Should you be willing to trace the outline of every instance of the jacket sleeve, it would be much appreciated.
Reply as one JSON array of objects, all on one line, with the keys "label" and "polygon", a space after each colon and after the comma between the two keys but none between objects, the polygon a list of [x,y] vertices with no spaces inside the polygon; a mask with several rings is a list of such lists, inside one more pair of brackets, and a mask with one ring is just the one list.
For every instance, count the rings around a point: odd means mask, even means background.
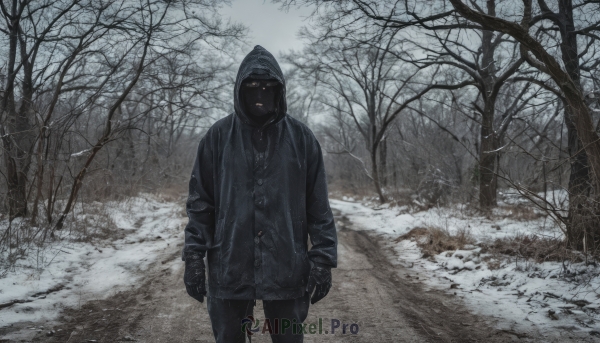
[{"label": "jacket sleeve", "polygon": [[213,156],[210,141],[210,130],[201,140],[198,147],[195,161],[189,183],[189,194],[186,204],[186,212],[189,219],[184,231],[185,235],[185,243],[182,253],[182,260],[185,260],[186,253],[198,253],[204,257],[206,252],[212,245],[214,236],[215,222],[214,190],[213,173]]},{"label": "jacket sleeve", "polygon": [[314,263],[324,265],[335,268],[337,267],[337,236],[334,218],[329,204],[326,177],[321,147],[315,136],[310,132],[307,144],[307,183],[306,196],[307,226],[312,246],[308,254],[309,259]]}]

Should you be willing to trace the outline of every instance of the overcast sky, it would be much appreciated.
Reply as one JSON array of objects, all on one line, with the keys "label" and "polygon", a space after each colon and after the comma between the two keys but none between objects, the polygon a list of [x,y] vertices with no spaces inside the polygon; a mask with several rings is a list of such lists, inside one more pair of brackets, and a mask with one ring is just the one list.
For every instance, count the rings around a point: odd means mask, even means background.
[{"label": "overcast sky", "polygon": [[301,40],[297,39],[296,35],[300,27],[308,23],[307,17],[311,12],[310,8],[292,8],[287,12],[278,9],[279,5],[272,4],[270,0],[233,0],[231,7],[225,5],[221,11],[222,15],[226,18],[230,17],[233,21],[241,23],[250,28],[250,32],[248,42],[250,49],[257,44],[262,46],[278,57],[280,52],[286,52],[290,49],[300,49],[302,46]]}]

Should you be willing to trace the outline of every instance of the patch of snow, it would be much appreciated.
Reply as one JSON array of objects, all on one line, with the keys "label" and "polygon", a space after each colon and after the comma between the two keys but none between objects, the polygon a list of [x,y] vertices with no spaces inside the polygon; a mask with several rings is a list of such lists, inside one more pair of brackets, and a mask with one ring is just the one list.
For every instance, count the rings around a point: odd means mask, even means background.
[{"label": "patch of snow", "polygon": [[166,202],[152,195],[145,194],[122,202],[109,202],[105,204],[105,214],[80,213],[76,214],[78,221],[84,224],[97,222],[100,227],[108,218],[113,232],[123,231],[119,238],[89,242],[70,239],[68,235],[68,222],[63,230],[57,233],[63,236],[42,249],[31,251],[26,258],[18,261],[0,280],[0,305],[18,300],[23,302],[0,309],[0,327],[23,321],[51,320],[61,313],[59,309],[66,307],[75,307],[89,300],[104,298],[112,295],[135,284],[151,269],[162,262],[177,260],[179,255],[173,256],[173,246],[180,245],[183,240],[183,227],[187,221],[182,203]]},{"label": "patch of snow", "polygon": [[[415,227],[437,227],[453,235],[463,230],[471,234],[477,243],[493,241],[497,238],[513,237],[520,234],[563,238],[563,233],[558,224],[543,215],[527,220],[512,219],[509,212],[502,218],[503,211],[510,211],[499,206],[494,215],[502,217],[495,220],[480,216],[468,214],[462,206],[439,208],[409,214],[407,207],[391,208],[382,208],[374,203],[364,204],[330,198],[331,207],[338,210],[351,221],[351,229],[371,231],[383,236],[396,253],[393,263],[412,267],[413,272],[424,275],[418,280],[425,282],[425,286],[445,291],[458,296],[475,312],[500,319],[504,329],[521,329],[527,331],[534,327],[540,332],[547,334],[564,330],[592,333],[600,331],[600,268],[582,263],[564,265],[559,262],[536,263],[522,259],[495,261],[492,256],[481,253],[481,249],[474,245],[465,246],[464,250],[447,251],[426,260],[414,239],[395,240]],[[525,204],[512,195],[506,203]],[[557,191],[550,195],[556,199],[566,195],[562,192]],[[492,269],[488,266],[491,261],[500,264]]]},{"label": "patch of snow", "polygon": [[82,156],[87,153],[91,151],[93,149],[87,149],[71,154],[71,157],[77,157]]}]

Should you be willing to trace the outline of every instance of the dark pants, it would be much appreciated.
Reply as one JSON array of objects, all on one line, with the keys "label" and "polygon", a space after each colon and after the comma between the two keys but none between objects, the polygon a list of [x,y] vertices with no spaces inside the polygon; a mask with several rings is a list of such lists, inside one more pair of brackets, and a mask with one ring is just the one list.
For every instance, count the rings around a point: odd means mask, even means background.
[{"label": "dark pants", "polygon": [[[268,318],[272,331],[271,338],[273,343],[299,343],[303,342],[303,334],[301,329],[301,325],[296,326],[294,331],[291,324],[283,333],[282,327],[285,322],[292,324],[299,324],[303,323],[307,316],[310,302],[310,294],[306,293],[304,297],[288,300],[263,300],[263,305],[265,318],[255,317],[261,321],[258,324],[259,330],[253,334],[262,334],[265,321]],[[217,343],[244,343],[245,339],[246,333],[242,332],[242,320],[253,314],[253,309],[255,304],[255,300],[234,300],[222,299],[208,296],[207,301],[207,307],[211,322],[214,335]],[[254,328],[257,323],[249,323],[248,328]],[[275,334],[276,327],[277,325],[279,333]]]}]

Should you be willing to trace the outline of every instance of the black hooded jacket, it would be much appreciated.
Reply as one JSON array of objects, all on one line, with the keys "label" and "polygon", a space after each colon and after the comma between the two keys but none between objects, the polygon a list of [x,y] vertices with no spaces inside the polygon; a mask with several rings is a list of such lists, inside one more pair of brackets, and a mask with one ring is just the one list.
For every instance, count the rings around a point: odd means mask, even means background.
[{"label": "black hooded jacket", "polygon": [[[235,112],[216,122],[200,141],[189,185],[189,195],[186,205],[189,221],[185,229],[185,246],[183,252],[198,252],[207,258],[209,295],[226,299],[258,299],[273,300],[297,298],[304,294],[310,268],[310,261],[333,267],[337,267],[337,238],[333,215],[329,205],[326,178],[321,148],[313,133],[307,126],[286,114],[285,81],[278,63],[270,53],[260,46],[256,46],[245,58],[240,66],[235,84],[234,97]],[[243,80],[252,75],[276,79],[282,84],[277,113],[261,126],[252,120],[244,111],[240,98],[240,88]],[[256,149],[256,136],[266,141],[263,149]],[[308,251],[308,237],[313,245]]]}]

